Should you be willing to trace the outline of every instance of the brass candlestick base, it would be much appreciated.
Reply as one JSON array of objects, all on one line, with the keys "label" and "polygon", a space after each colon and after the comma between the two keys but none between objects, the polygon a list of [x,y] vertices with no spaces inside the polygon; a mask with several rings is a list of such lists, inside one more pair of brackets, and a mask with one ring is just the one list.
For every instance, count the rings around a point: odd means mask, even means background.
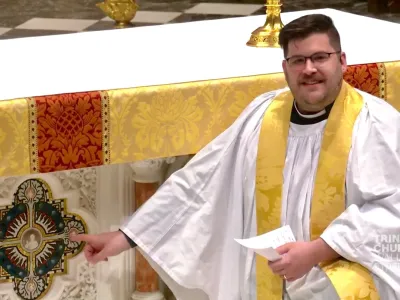
[{"label": "brass candlestick base", "polygon": [[100,8],[106,15],[115,21],[115,28],[123,28],[132,26],[131,21],[134,18],[139,7],[135,1],[136,0],[106,0],[103,2],[95,5]]},{"label": "brass candlestick base", "polygon": [[280,32],[283,27],[283,24],[281,20],[281,8],[282,4],[281,0],[267,0],[266,9],[266,22],[264,26],[260,27],[253,32],[250,39],[247,43],[248,46],[257,47],[279,47],[279,36]]}]

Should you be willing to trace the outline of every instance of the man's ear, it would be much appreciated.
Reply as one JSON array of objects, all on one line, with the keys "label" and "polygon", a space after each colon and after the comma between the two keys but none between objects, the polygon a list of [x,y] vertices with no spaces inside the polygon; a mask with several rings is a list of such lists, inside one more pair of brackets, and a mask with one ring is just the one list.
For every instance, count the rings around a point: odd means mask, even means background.
[{"label": "man's ear", "polygon": [[287,61],[285,60],[282,61],[282,67],[285,75],[286,77],[287,71]]},{"label": "man's ear", "polygon": [[342,70],[344,74],[347,70],[347,62],[346,53],[344,52],[342,52],[340,56],[340,61],[342,66]]}]

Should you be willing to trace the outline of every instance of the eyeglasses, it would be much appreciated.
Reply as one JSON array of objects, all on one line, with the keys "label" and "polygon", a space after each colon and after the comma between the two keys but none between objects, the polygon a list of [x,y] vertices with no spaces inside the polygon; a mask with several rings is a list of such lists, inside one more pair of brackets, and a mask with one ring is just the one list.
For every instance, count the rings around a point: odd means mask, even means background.
[{"label": "eyeglasses", "polygon": [[336,51],[334,52],[319,52],[315,53],[310,56],[304,56],[296,55],[285,59],[288,63],[291,66],[296,67],[300,67],[305,65],[308,59],[309,59],[315,64],[321,64],[327,61],[333,53],[334,54],[341,53],[341,51]]}]

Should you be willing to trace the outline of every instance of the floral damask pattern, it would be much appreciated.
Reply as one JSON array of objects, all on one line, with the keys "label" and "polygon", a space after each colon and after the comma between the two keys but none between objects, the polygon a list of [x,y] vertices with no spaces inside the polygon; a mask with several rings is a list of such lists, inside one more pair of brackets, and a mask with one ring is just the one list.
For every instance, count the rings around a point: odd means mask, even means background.
[{"label": "floral damask pattern", "polygon": [[19,175],[29,173],[29,154],[28,137],[29,133],[27,124],[28,120],[28,108],[25,99],[16,99],[12,101],[0,101],[0,176]]},{"label": "floral damask pattern", "polygon": [[399,99],[400,91],[400,64],[396,62],[392,62],[383,64],[385,71],[385,78],[386,100],[398,110],[400,111],[400,103]]},{"label": "floral damask pattern", "polygon": [[[186,155],[196,153],[235,121],[238,116],[243,110],[257,95],[286,86],[283,74],[277,73],[235,78],[218,79],[203,81],[120,89],[97,92],[75,93],[6,101],[0,102],[0,121],[4,120],[0,133],[0,175],[4,176],[75,169],[110,164],[123,163],[162,157]],[[349,66],[344,78],[350,85],[368,93],[385,99],[395,107],[400,109],[398,94],[400,87],[399,71],[400,62],[386,62]]]},{"label": "floral damask pattern", "polygon": [[51,287],[54,275],[61,275],[67,272],[68,259],[78,255],[83,248],[83,244],[70,241],[70,234],[87,233],[87,226],[80,216],[66,212],[66,199],[53,199],[51,190],[48,184],[41,179],[28,179],[19,185],[14,195],[14,200],[12,204],[4,207],[0,207],[0,281],[11,281],[15,292],[19,298],[26,300],[33,300],[43,298]]},{"label": "floral damask pattern", "polygon": [[47,172],[103,165],[102,137],[102,107],[101,94],[97,92],[84,93],[68,94],[40,97],[35,98],[37,113],[37,143],[39,168],[40,172]]},{"label": "floral damask pattern", "polygon": [[[274,90],[284,88],[287,84],[284,76],[282,72],[277,74],[271,74],[259,76],[256,80],[249,78],[244,79],[240,80],[235,84],[234,95],[233,99],[230,99],[230,105],[228,111],[231,116],[237,118],[247,106],[250,100],[251,101],[261,94]],[[251,81],[251,84],[248,89],[241,88],[246,86],[247,81]],[[266,81],[268,81],[268,85],[265,85]]]},{"label": "floral damask pattern", "polygon": [[373,282],[370,272],[365,268],[359,264],[342,259],[340,259],[321,266],[335,287],[340,299],[359,300],[379,300],[380,298],[377,290]]},{"label": "floral damask pattern", "polygon": [[380,74],[379,69],[377,64],[364,64],[360,65],[353,65],[348,67],[348,69],[344,75],[344,80],[354,87],[375,96],[380,97],[379,83],[380,81]]},{"label": "floral damask pattern", "polygon": [[139,102],[137,106],[137,112],[132,119],[132,126],[137,130],[136,141],[139,148],[149,148],[155,152],[159,152],[162,149],[172,152],[176,150],[180,150],[186,142],[192,143],[198,139],[200,128],[195,124],[203,118],[203,110],[199,107],[197,97],[192,97],[185,99],[184,94],[178,91],[175,93],[171,93],[171,97],[161,94],[155,94],[153,99],[149,102]]}]

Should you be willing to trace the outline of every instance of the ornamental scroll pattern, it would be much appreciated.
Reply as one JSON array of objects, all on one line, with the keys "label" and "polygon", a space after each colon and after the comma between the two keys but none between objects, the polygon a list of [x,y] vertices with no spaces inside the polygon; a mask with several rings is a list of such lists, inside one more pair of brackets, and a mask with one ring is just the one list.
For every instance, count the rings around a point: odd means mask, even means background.
[{"label": "ornamental scroll pattern", "polygon": [[93,216],[96,216],[96,187],[97,177],[96,168],[83,168],[81,169],[68,171],[56,172],[52,173],[60,182],[65,190],[79,190],[79,203],[80,207],[86,209],[91,212]]},{"label": "ornamental scroll pattern", "polygon": [[78,272],[77,283],[72,285],[67,286],[64,290],[60,299],[61,300],[96,300],[97,296],[96,284],[95,277],[95,270],[93,266],[91,266],[87,262],[81,263],[78,268]]}]

